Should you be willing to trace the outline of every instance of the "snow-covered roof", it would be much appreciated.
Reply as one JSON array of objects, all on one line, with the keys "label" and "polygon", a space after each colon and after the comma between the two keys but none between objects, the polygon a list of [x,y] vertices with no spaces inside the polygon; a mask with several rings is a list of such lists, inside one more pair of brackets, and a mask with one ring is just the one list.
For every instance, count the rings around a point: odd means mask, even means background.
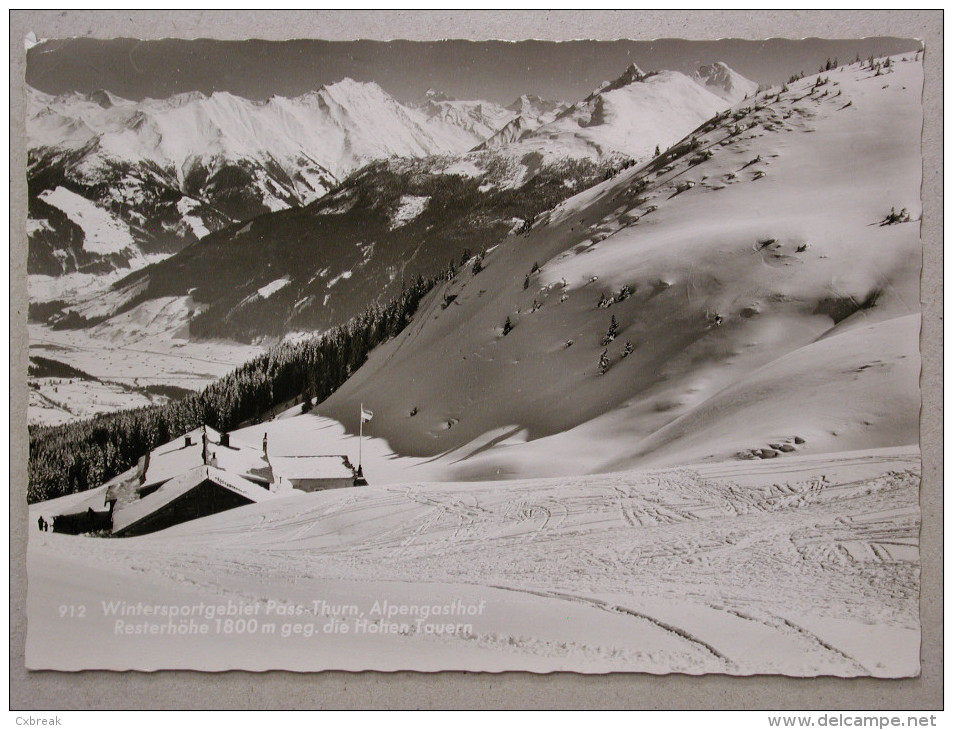
[{"label": "snow-covered roof", "polygon": [[[208,439],[208,464],[255,481],[264,481],[270,483],[272,479],[270,468],[261,449],[231,438],[228,446],[221,445],[222,434],[208,426],[204,426],[153,450],[150,454],[144,481],[141,487],[147,487],[167,481],[189,470],[204,464],[202,450],[202,439],[203,429]],[[191,442],[187,447],[186,438]]]},{"label": "snow-covered roof", "polygon": [[154,513],[201,484],[204,480],[210,480],[217,484],[254,502],[259,502],[274,498],[273,494],[267,489],[231,473],[212,467],[202,465],[186,471],[169,480],[154,492],[141,499],[117,506],[113,513],[113,533],[120,533]]},{"label": "snow-covered roof", "polygon": [[338,455],[324,455],[322,456],[275,456],[270,459],[275,476],[287,479],[332,479],[351,478],[355,475],[346,456]]}]

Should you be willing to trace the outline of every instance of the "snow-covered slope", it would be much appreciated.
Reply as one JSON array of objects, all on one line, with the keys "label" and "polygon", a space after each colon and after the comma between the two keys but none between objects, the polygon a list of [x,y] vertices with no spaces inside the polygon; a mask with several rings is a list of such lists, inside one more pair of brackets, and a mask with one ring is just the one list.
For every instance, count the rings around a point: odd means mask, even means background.
[{"label": "snow-covered slope", "polygon": [[[505,482],[380,485],[299,494],[228,511],[143,537],[106,540],[31,530],[27,559],[30,581],[26,663],[30,669],[352,670],[609,671],[910,677],[919,672],[918,454],[891,450],[826,458],[805,456],[772,463],[725,463],[664,470]],[[103,507],[102,489],[30,506],[31,526],[43,515]],[[126,606],[204,607],[189,616],[122,615],[117,609]],[[81,630],[58,614],[64,605],[90,605]],[[166,625],[196,628],[161,634]],[[225,624],[239,607],[244,618]]]},{"label": "snow-covered slope", "polygon": [[[317,410],[352,426],[361,401],[375,412],[374,433],[387,437],[399,453],[446,456],[461,477],[514,474],[554,474],[715,458],[783,458],[793,452],[825,452],[916,443],[918,414],[920,106],[921,64],[897,58],[885,74],[854,64],[762,94],[711,120],[651,163],[627,171],[562,203],[524,235],[512,236],[491,252],[477,276],[465,270],[435,293],[408,331],[375,351],[367,365]],[[908,221],[889,225],[891,210]]]}]

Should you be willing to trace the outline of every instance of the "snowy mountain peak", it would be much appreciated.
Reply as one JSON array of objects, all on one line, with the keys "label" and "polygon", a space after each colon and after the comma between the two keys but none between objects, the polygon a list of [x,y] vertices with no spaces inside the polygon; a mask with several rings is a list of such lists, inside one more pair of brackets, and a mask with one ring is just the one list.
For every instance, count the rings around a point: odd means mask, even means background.
[{"label": "snowy mountain peak", "polygon": [[179,108],[191,104],[205,101],[209,98],[203,93],[199,91],[181,92],[165,99],[146,99],[141,102],[139,106],[149,106],[157,108],[172,109]]},{"label": "snowy mountain peak", "polygon": [[87,97],[88,100],[98,105],[102,108],[107,109],[111,108],[114,104],[114,97],[107,91],[100,89],[90,93]]},{"label": "snowy mountain peak", "polygon": [[633,61],[625,70],[621,75],[614,80],[605,82],[587,98],[592,98],[599,94],[606,93],[623,87],[636,82],[643,81],[647,75]]},{"label": "snowy mountain peak", "polygon": [[319,92],[338,94],[372,94],[391,97],[375,82],[371,81],[368,82],[355,80],[349,77],[345,77],[337,81],[323,86]]},{"label": "snowy mountain peak", "polygon": [[543,99],[537,95],[531,94],[524,94],[505,108],[521,116],[538,117],[548,114],[554,115],[569,106],[563,102]]},{"label": "snowy mountain peak", "polygon": [[692,129],[730,105],[723,96],[712,93],[685,75],[676,71],[644,72],[633,62],[614,80],[604,84],[582,101],[558,112],[552,120],[529,130],[523,125],[510,125],[496,137],[484,143],[486,148],[508,147],[508,154],[515,156],[536,152],[549,162],[561,158],[608,160],[613,158],[644,159],[651,155],[656,146],[665,147],[676,141],[687,131]]},{"label": "snowy mountain peak", "polygon": [[691,78],[710,92],[717,95],[733,104],[757,92],[758,84],[740,75],[723,62],[716,62],[709,65],[704,65],[692,74]]},{"label": "snowy mountain peak", "polygon": [[449,101],[454,101],[454,98],[443,92],[431,87],[427,89],[421,101],[423,103],[430,101],[434,102]]},{"label": "snowy mountain peak", "polygon": [[625,80],[626,83],[630,83],[641,80],[647,75],[633,61],[626,69],[617,81],[621,81]]}]

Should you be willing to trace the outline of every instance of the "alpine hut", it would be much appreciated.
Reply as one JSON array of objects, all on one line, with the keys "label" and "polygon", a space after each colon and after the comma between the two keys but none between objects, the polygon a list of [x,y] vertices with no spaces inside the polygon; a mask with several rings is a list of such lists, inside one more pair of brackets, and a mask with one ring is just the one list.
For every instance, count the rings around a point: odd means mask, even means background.
[{"label": "alpine hut", "polygon": [[74,514],[64,514],[53,517],[53,531],[75,534],[105,529],[117,536],[131,536],[149,533],[191,520],[245,505],[273,499],[283,492],[303,491],[308,492],[363,484],[346,455],[268,457],[267,433],[259,448],[205,425],[145,454],[135,466],[104,484],[106,511],[88,510]]}]

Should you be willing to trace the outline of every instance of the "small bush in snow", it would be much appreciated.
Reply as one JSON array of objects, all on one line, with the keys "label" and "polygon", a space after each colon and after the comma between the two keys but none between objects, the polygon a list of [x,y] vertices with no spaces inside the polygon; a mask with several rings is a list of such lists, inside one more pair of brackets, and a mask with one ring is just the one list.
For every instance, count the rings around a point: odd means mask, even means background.
[{"label": "small bush in snow", "polygon": [[514,328],[514,327],[508,315],[502,329],[502,334],[505,336],[509,334]]},{"label": "small bush in snow", "polygon": [[881,221],[880,225],[883,226],[902,223],[910,221],[910,215],[906,208],[902,208],[898,214],[893,207],[890,213]]},{"label": "small bush in snow", "polygon": [[634,347],[630,341],[627,341],[624,346],[622,353],[622,358],[626,358],[634,351]]}]

